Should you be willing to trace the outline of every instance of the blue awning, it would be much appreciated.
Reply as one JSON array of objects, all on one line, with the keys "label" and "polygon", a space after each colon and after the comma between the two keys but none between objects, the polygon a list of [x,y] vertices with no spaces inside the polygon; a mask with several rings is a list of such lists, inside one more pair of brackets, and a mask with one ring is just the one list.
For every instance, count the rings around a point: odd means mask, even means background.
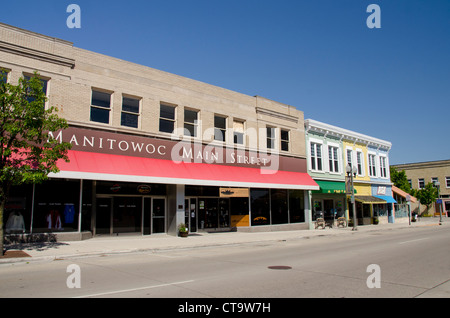
[{"label": "blue awning", "polygon": [[385,196],[375,195],[375,197],[379,198],[386,201],[388,203],[397,203],[397,201],[391,196]]}]

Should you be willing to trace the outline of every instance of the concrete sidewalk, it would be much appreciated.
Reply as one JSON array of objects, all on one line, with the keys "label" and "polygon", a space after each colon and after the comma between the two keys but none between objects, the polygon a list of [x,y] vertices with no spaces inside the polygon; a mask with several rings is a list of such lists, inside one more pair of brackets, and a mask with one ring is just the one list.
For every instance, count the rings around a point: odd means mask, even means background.
[{"label": "concrete sidewalk", "polygon": [[[326,229],[291,231],[265,232],[256,232],[252,233],[242,232],[198,233],[190,234],[188,238],[177,237],[164,234],[158,234],[150,236],[127,235],[117,236],[100,236],[85,241],[67,242],[23,244],[14,246],[7,246],[8,251],[24,251],[26,257],[8,258],[0,258],[0,264],[22,263],[38,261],[49,261],[57,259],[69,259],[110,254],[146,252],[154,252],[159,251],[192,248],[248,244],[260,242],[274,242],[284,240],[290,240],[323,236],[344,235],[353,234],[352,227],[342,228],[327,228]],[[404,223],[385,224],[358,226],[357,234],[372,231],[379,231],[428,226],[439,226],[439,217],[432,218],[421,218],[418,222]],[[450,226],[450,220],[444,217],[442,227]]]}]

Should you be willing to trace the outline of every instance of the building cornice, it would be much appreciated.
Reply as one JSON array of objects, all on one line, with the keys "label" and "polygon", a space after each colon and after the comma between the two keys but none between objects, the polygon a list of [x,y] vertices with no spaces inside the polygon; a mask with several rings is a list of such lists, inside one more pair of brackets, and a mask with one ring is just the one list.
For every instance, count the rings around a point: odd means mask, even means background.
[{"label": "building cornice", "polygon": [[390,150],[393,144],[390,142],[366,135],[342,128],[310,119],[305,119],[305,131],[310,132],[314,132],[322,134],[328,136],[332,136],[337,138],[337,139],[349,141],[355,143],[360,143],[377,148],[382,148],[388,150]]}]

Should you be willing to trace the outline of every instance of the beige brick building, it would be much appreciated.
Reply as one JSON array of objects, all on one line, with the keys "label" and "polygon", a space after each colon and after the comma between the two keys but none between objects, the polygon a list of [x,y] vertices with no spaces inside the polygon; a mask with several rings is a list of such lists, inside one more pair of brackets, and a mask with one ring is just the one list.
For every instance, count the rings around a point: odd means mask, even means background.
[{"label": "beige brick building", "polygon": [[[440,161],[435,161],[412,163],[393,165],[398,171],[404,170],[407,176],[409,182],[412,188],[417,190],[425,187],[427,183],[432,183],[438,185],[439,191],[439,197],[442,201],[442,203],[434,206],[434,210],[439,214],[440,205],[443,209],[444,214],[450,213],[450,160],[438,160]],[[423,212],[424,208],[423,206],[420,212]]]},{"label": "beige brick building", "polygon": [[75,47],[72,43],[0,23],[0,67],[7,76],[7,81],[15,85],[22,76],[32,76],[36,70],[44,83],[49,105],[58,107],[60,116],[68,120],[70,128],[63,132],[52,132],[52,136],[72,143],[71,162],[60,166],[61,172],[51,176],[51,180],[44,185],[25,186],[10,199],[23,213],[26,234],[44,232],[86,234],[135,232],[145,235],[162,232],[175,234],[178,223],[185,222],[192,231],[226,229],[254,230],[258,229],[309,228],[308,190],[318,190],[317,184],[307,175],[303,112],[291,106],[257,96],[250,96],[201,82]]}]

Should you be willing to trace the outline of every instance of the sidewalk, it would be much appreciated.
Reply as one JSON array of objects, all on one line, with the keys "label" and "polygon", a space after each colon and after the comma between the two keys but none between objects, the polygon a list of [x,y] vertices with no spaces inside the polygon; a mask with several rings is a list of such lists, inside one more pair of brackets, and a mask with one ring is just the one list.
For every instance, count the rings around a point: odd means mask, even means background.
[{"label": "sidewalk", "polygon": [[[29,262],[79,258],[99,255],[142,252],[153,252],[167,250],[248,244],[260,242],[272,242],[316,237],[320,236],[347,235],[353,233],[352,227],[342,228],[327,228],[326,229],[291,231],[265,232],[250,233],[242,232],[200,233],[190,234],[188,238],[177,237],[164,234],[158,234],[150,236],[127,235],[119,236],[100,236],[85,241],[67,242],[23,244],[19,246],[7,246],[8,252],[21,251],[15,253],[24,254],[27,257],[0,258],[0,264],[24,263]],[[389,230],[427,226],[439,226],[439,216],[430,218],[421,218],[418,222],[404,223],[385,224],[358,226],[358,233]],[[442,226],[450,226],[450,220],[444,217]]]}]

